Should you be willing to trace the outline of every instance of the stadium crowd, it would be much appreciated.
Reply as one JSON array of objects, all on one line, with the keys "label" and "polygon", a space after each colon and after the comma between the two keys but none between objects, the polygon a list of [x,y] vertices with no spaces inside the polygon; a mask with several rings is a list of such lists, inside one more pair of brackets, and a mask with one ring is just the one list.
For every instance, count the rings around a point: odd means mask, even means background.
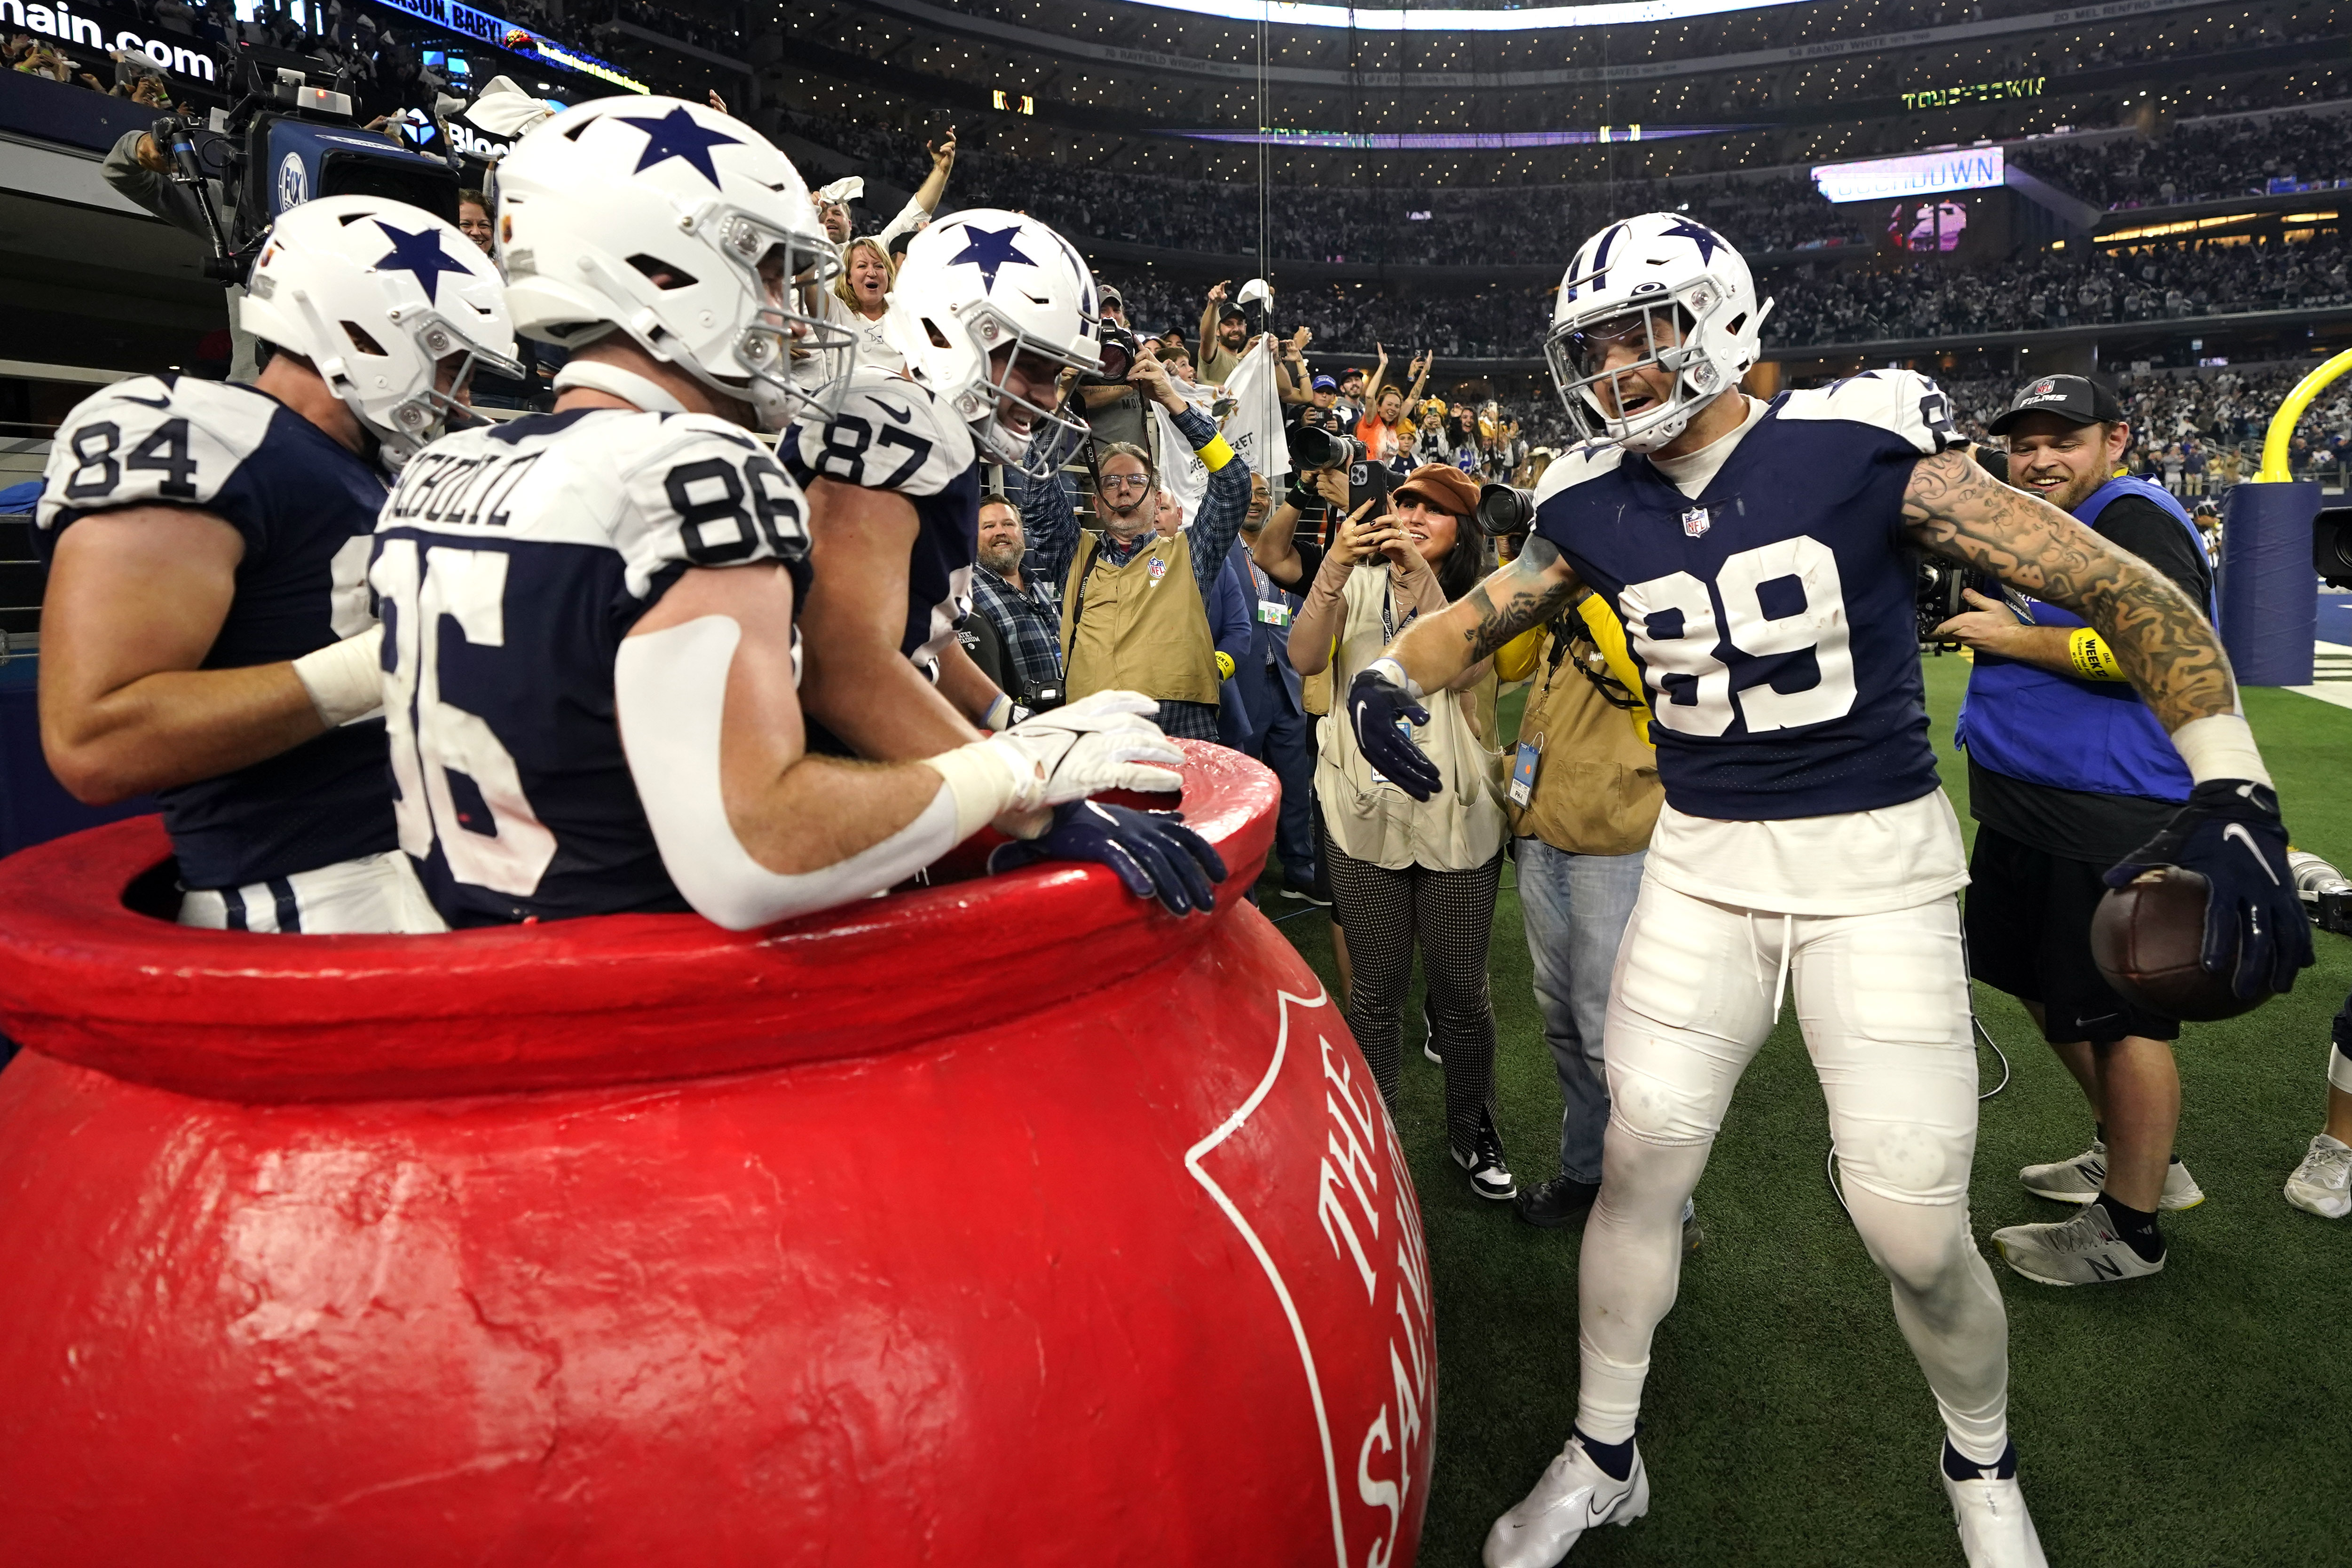
[{"label": "stadium crowd", "polygon": [[2156,141],[2129,137],[2078,145],[2061,141],[2027,142],[2010,154],[2021,166],[2062,189],[2108,210],[2171,204],[2338,184],[2352,151],[2352,115],[2280,113],[2263,120],[2234,119],[2210,124],[2184,122]]}]

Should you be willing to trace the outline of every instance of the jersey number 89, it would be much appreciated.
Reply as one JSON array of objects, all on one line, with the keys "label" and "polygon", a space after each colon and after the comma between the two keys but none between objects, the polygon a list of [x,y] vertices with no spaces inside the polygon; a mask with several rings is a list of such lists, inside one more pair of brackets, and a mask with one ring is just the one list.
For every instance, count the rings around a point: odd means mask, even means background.
[{"label": "jersey number 89", "polygon": [[[1720,566],[1713,590],[1691,572],[1678,571],[1624,588],[1622,598],[1627,628],[1654,695],[1653,712],[1661,726],[1678,734],[1720,737],[1740,717],[1750,735],[1826,722],[1849,713],[1857,698],[1848,622],[1835,556],[1828,547],[1805,535],[1731,554]],[[1819,678],[1810,686],[1783,693],[1764,681],[1733,691],[1733,670],[1716,655],[1719,641],[1758,660],[1811,652]]]}]

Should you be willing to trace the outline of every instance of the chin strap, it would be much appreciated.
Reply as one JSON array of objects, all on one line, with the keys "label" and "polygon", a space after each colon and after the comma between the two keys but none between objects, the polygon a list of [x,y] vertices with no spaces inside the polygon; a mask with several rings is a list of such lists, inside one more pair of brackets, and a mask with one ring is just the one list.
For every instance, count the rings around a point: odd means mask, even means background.
[{"label": "chin strap", "polygon": [[676,396],[647,377],[606,362],[572,361],[560,369],[553,384],[558,394],[575,387],[604,392],[625,400],[642,411],[667,413],[683,413],[689,411]]}]

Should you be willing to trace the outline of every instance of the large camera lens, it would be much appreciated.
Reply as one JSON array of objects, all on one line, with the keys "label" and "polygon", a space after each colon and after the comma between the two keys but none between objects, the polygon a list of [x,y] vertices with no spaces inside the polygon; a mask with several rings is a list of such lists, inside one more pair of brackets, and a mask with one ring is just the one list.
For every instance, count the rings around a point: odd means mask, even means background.
[{"label": "large camera lens", "polygon": [[1289,452],[1295,465],[1302,470],[1321,470],[1335,467],[1346,459],[1341,443],[1346,439],[1318,427],[1301,424],[1291,428],[1288,438]]},{"label": "large camera lens", "polygon": [[1490,481],[1482,486],[1476,507],[1477,519],[1490,536],[1517,534],[1530,528],[1536,517],[1532,491]]}]

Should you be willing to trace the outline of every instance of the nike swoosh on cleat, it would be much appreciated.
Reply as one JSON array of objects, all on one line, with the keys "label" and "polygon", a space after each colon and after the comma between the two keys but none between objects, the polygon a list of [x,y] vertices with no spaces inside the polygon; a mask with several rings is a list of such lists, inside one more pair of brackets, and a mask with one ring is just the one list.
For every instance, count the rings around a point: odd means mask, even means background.
[{"label": "nike swoosh on cleat", "polygon": [[2221,836],[2225,841],[2233,840],[2242,844],[2254,858],[2274,885],[2280,885],[2280,880],[2276,873],[2269,864],[2256,842],[2243,824],[2232,822],[2225,827]]},{"label": "nike swoosh on cleat", "polygon": [[877,398],[872,400],[875,405],[896,422],[903,424],[909,423],[911,420],[911,410],[900,410]]}]

